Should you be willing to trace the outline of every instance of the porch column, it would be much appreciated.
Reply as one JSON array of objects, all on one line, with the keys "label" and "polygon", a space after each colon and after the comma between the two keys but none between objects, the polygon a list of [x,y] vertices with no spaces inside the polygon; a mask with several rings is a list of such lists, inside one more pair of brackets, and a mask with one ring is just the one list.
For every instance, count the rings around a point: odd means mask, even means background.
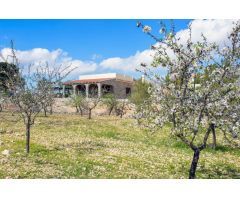
[{"label": "porch column", "polygon": [[102,84],[101,86],[101,83],[97,83],[98,89],[98,97],[100,98],[102,94],[100,93],[102,93],[101,88]]},{"label": "porch column", "polygon": [[89,96],[89,84],[85,84],[85,85],[86,98],[90,97]]},{"label": "porch column", "polygon": [[76,95],[76,86],[78,85],[73,85],[73,94]]},{"label": "porch column", "polygon": [[64,99],[65,95],[65,85],[63,85],[63,93],[62,91],[63,94],[62,96]]}]

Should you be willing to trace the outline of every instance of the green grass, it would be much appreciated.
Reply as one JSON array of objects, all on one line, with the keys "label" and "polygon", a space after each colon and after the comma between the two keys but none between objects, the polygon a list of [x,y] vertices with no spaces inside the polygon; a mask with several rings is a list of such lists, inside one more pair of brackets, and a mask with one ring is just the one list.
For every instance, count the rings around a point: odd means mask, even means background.
[{"label": "green grass", "polygon": [[[0,140],[4,144],[0,145],[0,178],[188,178],[188,172],[193,153],[189,148],[180,141],[170,135],[170,128],[166,127],[154,134],[142,129],[135,125],[134,120],[107,116],[101,117],[96,117],[91,120],[75,115],[59,115],[61,114],[47,117],[42,116],[38,117],[35,124],[32,129],[31,138],[31,147],[29,156],[25,152],[25,138],[23,122],[0,121]],[[231,148],[225,145],[219,145],[215,151],[209,148],[201,152],[197,173],[197,178],[240,178],[240,150]],[[11,151],[10,156],[3,156],[1,152],[6,149]]]}]

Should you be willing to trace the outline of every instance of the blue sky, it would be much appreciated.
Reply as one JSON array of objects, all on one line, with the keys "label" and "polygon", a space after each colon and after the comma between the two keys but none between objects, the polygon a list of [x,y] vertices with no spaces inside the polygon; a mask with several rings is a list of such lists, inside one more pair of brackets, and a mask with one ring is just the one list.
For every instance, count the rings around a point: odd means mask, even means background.
[{"label": "blue sky", "polygon": [[[138,74],[133,70],[128,70],[128,68],[121,67],[120,63],[117,68],[109,67],[109,61],[107,66],[99,65],[102,61],[111,58],[128,58],[137,54],[135,52],[142,52],[148,49],[155,42],[140,30],[136,26],[137,20],[0,20],[0,48],[3,49],[9,47],[9,43],[11,39],[14,41],[16,49],[20,51],[29,51],[36,48],[47,49],[50,53],[61,48],[63,56],[67,56],[69,60],[82,61],[81,66],[83,66],[86,61],[89,65],[89,70],[80,70],[75,73],[75,75],[90,73],[99,73],[116,72],[138,76]],[[152,27],[152,33],[159,36],[160,23],[162,20],[140,20],[143,23]],[[185,30],[190,21],[191,20],[174,20],[176,31]],[[165,23],[170,25],[170,20],[163,20]],[[126,59],[125,63],[129,61]]]},{"label": "blue sky", "polygon": [[[136,20],[0,20],[0,32],[1,40],[0,44],[7,46],[10,39],[14,40],[16,48],[22,50],[32,49],[37,47],[44,48],[51,50],[60,48],[66,51],[75,58],[90,59],[93,54],[101,54],[104,58],[116,56],[126,57],[134,53],[138,50],[143,50],[149,47],[151,43],[155,43],[152,39],[143,34],[140,30],[136,28]],[[150,25],[157,34],[160,26],[159,23],[162,20],[139,20],[146,24]],[[176,30],[185,29],[190,20],[175,20]],[[163,20],[167,23],[171,22],[168,20]]]}]

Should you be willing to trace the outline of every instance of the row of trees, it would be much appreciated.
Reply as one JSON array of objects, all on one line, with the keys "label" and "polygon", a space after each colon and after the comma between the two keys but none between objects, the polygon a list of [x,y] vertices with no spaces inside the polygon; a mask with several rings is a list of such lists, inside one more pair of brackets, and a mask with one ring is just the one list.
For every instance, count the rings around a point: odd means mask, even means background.
[{"label": "row of trees", "polygon": [[[26,130],[26,152],[29,153],[30,149],[30,142],[31,128],[34,124],[36,118],[42,111],[46,117],[47,116],[47,112],[52,113],[52,109],[55,102],[53,91],[53,86],[60,84],[63,79],[73,70],[70,66],[49,66],[48,63],[37,65],[39,66],[29,66],[27,70],[21,69],[20,65],[18,61],[12,43],[12,54],[8,56],[4,62],[0,63],[0,110],[1,112],[3,103],[11,104],[15,108],[11,111],[15,121],[19,120],[23,120]],[[109,94],[101,98],[86,98],[80,95],[71,96],[70,103],[76,108],[76,112],[82,114],[87,113],[89,119],[92,119],[92,111],[100,102],[108,107],[108,115],[111,115],[114,111],[117,116],[123,117],[129,105],[129,101],[121,100],[117,100],[113,94]],[[130,101],[137,105],[141,104],[144,98],[144,95],[147,95],[146,85],[139,80],[134,84],[134,91]],[[6,116],[2,115],[1,116],[8,120]],[[145,89],[143,94],[141,87]]]},{"label": "row of trees", "polygon": [[88,117],[88,119],[91,119],[92,117],[92,110],[94,110],[98,105],[102,105],[106,106],[108,111],[107,110],[109,117],[114,111],[115,113],[115,114],[121,118],[123,117],[123,116],[126,112],[129,106],[129,102],[127,99],[122,100],[118,100],[115,96],[114,94],[108,94],[101,98],[86,98],[85,96],[81,95],[74,95],[70,96],[70,105],[71,105],[76,108],[76,113],[78,113],[82,116],[86,113]]},{"label": "row of trees", "polygon": [[130,104],[134,104],[136,108],[136,110],[139,110],[141,105],[142,105],[147,98],[149,98],[148,88],[150,87],[150,84],[139,79],[140,80],[135,81],[133,87],[133,91],[131,95],[126,99],[122,99],[122,100],[117,99],[115,95],[110,93],[105,95],[101,98],[93,97],[86,98],[85,96],[81,95],[74,95],[70,96],[70,105],[71,105],[76,108],[76,113],[78,113],[82,116],[84,115],[83,114],[87,113],[88,117],[88,119],[91,119],[92,115],[92,110],[96,108],[98,104],[104,105],[107,107],[108,113],[109,116],[114,113],[121,118],[122,118],[124,114],[126,114],[128,108],[129,108]]},{"label": "row of trees", "polygon": [[96,108],[97,106],[101,101],[101,99],[97,97],[93,98],[86,98],[85,96],[81,95],[73,95],[71,96],[70,97],[70,105],[74,106],[76,109],[76,113],[80,113],[80,114],[82,117],[84,113],[87,112],[88,118],[89,119],[93,118],[92,117],[92,110]]},{"label": "row of trees", "polygon": [[[187,39],[177,37],[174,27],[168,29],[163,24],[160,31],[162,35],[160,40],[155,35],[151,34],[151,28],[139,22],[137,26],[142,29],[148,35],[154,39],[156,43],[151,48],[154,53],[154,59],[151,65],[142,64],[142,72],[146,75],[153,86],[149,91],[150,97],[143,103],[136,116],[140,123],[152,129],[162,127],[170,122],[172,125],[172,134],[178,138],[193,151],[193,157],[189,171],[189,178],[195,178],[195,176],[200,154],[207,146],[209,136],[212,134],[215,147],[217,135],[224,134],[225,138],[238,138],[240,131],[240,87],[239,83],[240,77],[240,21],[234,23],[234,27],[228,37],[228,41],[224,44],[219,45],[215,43],[210,43],[203,34],[200,41],[193,42],[191,35],[192,35],[191,24],[188,29],[189,34]],[[167,72],[167,76],[163,77],[157,73],[159,68],[165,68]]]},{"label": "row of trees", "polygon": [[[161,29],[162,36],[160,40],[155,36],[151,34],[151,28],[140,23],[136,24],[147,34],[153,38],[157,43],[151,48],[155,55],[151,67],[142,62],[142,72],[148,78],[149,82],[136,82],[131,100],[136,106],[136,117],[140,124],[144,125],[152,129],[162,127],[170,122],[172,125],[172,133],[193,151],[193,156],[189,172],[189,178],[195,178],[195,176],[200,154],[207,146],[210,135],[212,135],[215,148],[217,136],[222,133],[228,141],[233,140],[238,137],[240,130],[240,89],[239,85],[240,73],[240,22],[237,22],[229,35],[227,43],[220,45],[208,42],[207,38],[203,35],[200,41],[193,42],[192,38],[191,24],[189,27],[189,37],[185,40],[177,36],[173,27],[169,30],[163,25]],[[26,127],[26,150],[29,154],[30,144],[30,131],[35,119],[43,109],[45,114],[51,109],[54,102],[52,91],[53,85],[58,83],[72,71],[70,66],[51,67],[46,64],[37,66],[32,73],[29,66],[29,73],[23,73],[20,69],[18,61],[15,55],[14,48],[12,47],[11,63],[7,59],[4,67],[0,68],[1,82],[1,87],[6,93],[5,97],[1,96],[1,99],[6,99],[16,106],[17,112],[13,114],[23,120]],[[92,110],[97,106],[100,101],[108,105],[110,115],[114,110],[122,117],[125,106],[125,101],[117,101],[114,96],[109,96],[101,100],[97,98],[82,98],[82,96],[72,96],[72,102],[78,112],[82,114],[87,111],[89,120],[91,118]],[[162,68],[166,68],[167,76],[160,76],[157,69]]]},{"label": "row of trees", "polygon": [[[53,85],[58,84],[74,69],[69,66],[49,66],[47,63],[36,66],[29,66],[27,70],[25,69],[21,69],[20,65],[15,54],[12,42],[12,53],[1,63],[0,74],[1,79],[0,82],[1,91],[0,95],[1,102],[6,101],[10,104],[14,106],[11,118],[14,116],[16,120],[23,120],[26,130],[26,152],[29,153],[30,149],[30,138],[31,128],[34,123],[37,116],[43,110],[46,116],[47,109],[50,108],[50,113],[52,107],[54,103],[54,96],[52,92]],[[2,117],[6,117],[3,114]]]}]

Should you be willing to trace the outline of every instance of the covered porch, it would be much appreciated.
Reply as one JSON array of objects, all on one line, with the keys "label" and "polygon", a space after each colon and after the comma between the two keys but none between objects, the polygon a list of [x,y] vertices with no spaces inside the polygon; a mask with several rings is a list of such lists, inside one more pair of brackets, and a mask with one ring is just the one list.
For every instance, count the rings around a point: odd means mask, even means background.
[{"label": "covered porch", "polygon": [[[100,98],[105,95],[111,93],[112,93],[113,95],[114,91],[113,85],[105,83],[103,82],[107,80],[77,80],[75,81],[67,82],[63,84],[62,95],[64,97],[68,96],[69,94],[78,95],[82,95],[86,97],[87,98]],[[70,92],[68,91],[71,86],[72,88],[72,92]]]}]

